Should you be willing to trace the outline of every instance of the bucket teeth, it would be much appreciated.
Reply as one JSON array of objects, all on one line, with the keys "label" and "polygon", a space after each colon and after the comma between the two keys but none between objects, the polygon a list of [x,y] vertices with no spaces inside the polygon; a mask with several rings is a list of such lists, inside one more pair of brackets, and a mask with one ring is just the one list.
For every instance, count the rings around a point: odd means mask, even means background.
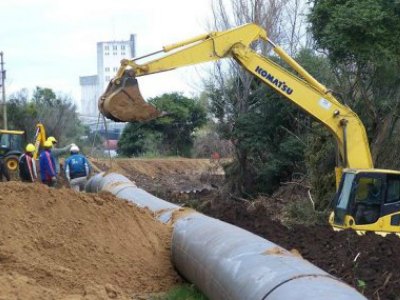
[{"label": "bucket teeth", "polygon": [[106,90],[100,98],[98,104],[100,112],[107,118],[117,122],[141,122],[148,121],[163,115],[163,113],[158,111],[155,107],[147,103],[142,96],[139,89],[137,80],[132,72],[126,71],[124,75],[119,79],[110,82]]}]

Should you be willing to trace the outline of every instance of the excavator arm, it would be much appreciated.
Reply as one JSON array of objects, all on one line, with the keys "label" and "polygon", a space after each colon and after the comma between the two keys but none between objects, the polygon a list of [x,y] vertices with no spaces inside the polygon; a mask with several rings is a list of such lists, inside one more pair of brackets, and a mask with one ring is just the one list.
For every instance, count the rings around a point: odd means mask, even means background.
[{"label": "excavator arm", "polygon": [[[138,88],[136,77],[172,70],[181,67],[228,58],[233,58],[244,68],[269,86],[325,125],[329,129],[336,139],[342,160],[342,167],[353,168],[372,168],[373,165],[365,129],[357,115],[348,107],[336,100],[329,90],[316,80],[282,49],[268,39],[266,31],[257,25],[253,24],[247,24],[230,30],[210,33],[164,47],[162,51],[154,53],[132,60],[123,60],[115,78],[111,81],[106,91],[100,99],[99,104],[100,111],[107,117],[119,121],[147,121],[163,114],[144,101]],[[266,57],[259,54],[250,47],[256,41],[265,41],[271,44],[275,53],[295,70],[301,77],[296,76]],[[141,64],[136,62],[162,52],[168,53],[161,57]],[[337,177],[340,178],[340,169]]]},{"label": "excavator arm", "polygon": [[39,155],[39,151],[40,147],[43,147],[46,140],[46,133],[44,125],[42,123],[38,123],[36,126],[35,136],[34,139],[35,151],[33,155],[33,157],[35,160],[37,159]]}]

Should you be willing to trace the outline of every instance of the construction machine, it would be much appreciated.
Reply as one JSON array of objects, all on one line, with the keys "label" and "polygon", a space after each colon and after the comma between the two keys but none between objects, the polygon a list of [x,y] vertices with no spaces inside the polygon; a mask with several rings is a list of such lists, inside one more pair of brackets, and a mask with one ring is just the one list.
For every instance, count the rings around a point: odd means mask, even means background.
[{"label": "construction machine", "polygon": [[23,142],[25,138],[25,132],[18,130],[10,130],[0,129],[0,156],[4,161],[8,171],[13,172],[17,171],[18,167],[18,161],[19,157],[23,152]]},{"label": "construction machine", "polygon": [[[280,47],[269,39],[265,30],[256,24],[247,24],[227,31],[207,33],[181,42],[166,46],[162,50],[131,60],[123,59],[115,77],[99,100],[99,108],[103,115],[115,121],[147,121],[163,114],[144,101],[139,91],[136,77],[148,75],[190,65],[219,60],[225,58],[231,58],[264,83],[322,123],[333,135],[336,140],[339,157],[335,170],[337,191],[329,221],[335,230],[351,228],[359,232],[373,231],[384,235],[388,233],[400,233],[400,172],[392,170],[374,169],[365,128],[358,116],[346,105],[341,103],[333,96],[332,92],[314,78]],[[258,53],[256,48],[260,41],[269,43],[275,53],[295,71],[297,75],[290,72],[270,59]],[[154,54],[165,53],[161,57],[150,59]],[[147,62],[137,63],[146,58]]]},{"label": "construction machine", "polygon": [[40,148],[44,146],[44,142],[47,140],[45,128],[43,124],[39,122],[40,123],[36,124],[36,129],[34,139],[35,151],[33,155],[33,158],[36,160],[38,157]]}]

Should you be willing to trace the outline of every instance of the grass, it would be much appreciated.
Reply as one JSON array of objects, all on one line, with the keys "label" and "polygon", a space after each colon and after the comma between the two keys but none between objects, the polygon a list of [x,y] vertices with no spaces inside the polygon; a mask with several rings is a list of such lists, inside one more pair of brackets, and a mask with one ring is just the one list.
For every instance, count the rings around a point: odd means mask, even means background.
[{"label": "grass", "polygon": [[190,284],[183,284],[174,288],[168,292],[163,296],[160,298],[153,299],[156,300],[207,300],[207,299],[194,285]]},{"label": "grass", "polygon": [[327,217],[327,212],[315,211],[310,202],[306,200],[300,201],[295,201],[288,204],[283,210],[283,222],[287,227],[291,227],[296,225],[300,225],[309,226],[320,224],[326,224]]}]

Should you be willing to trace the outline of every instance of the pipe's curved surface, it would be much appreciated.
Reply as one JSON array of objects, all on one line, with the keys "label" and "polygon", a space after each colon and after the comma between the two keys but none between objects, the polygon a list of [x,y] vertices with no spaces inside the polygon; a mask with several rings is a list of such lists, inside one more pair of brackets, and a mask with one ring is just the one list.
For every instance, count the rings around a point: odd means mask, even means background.
[{"label": "pipe's curved surface", "polygon": [[106,174],[102,173],[96,175],[89,180],[86,188],[88,192],[96,192],[102,190],[108,191],[119,197],[132,202],[141,207],[146,207],[152,211],[162,223],[173,223],[172,253],[172,259],[176,268],[184,277],[197,286],[209,299],[223,300],[227,299],[242,300],[363,300],[367,299],[356,291],[356,290],[330,275],[299,256],[288,251],[271,242],[242,229],[191,210],[185,209],[156,197],[139,188],[125,177],[115,173]]}]

